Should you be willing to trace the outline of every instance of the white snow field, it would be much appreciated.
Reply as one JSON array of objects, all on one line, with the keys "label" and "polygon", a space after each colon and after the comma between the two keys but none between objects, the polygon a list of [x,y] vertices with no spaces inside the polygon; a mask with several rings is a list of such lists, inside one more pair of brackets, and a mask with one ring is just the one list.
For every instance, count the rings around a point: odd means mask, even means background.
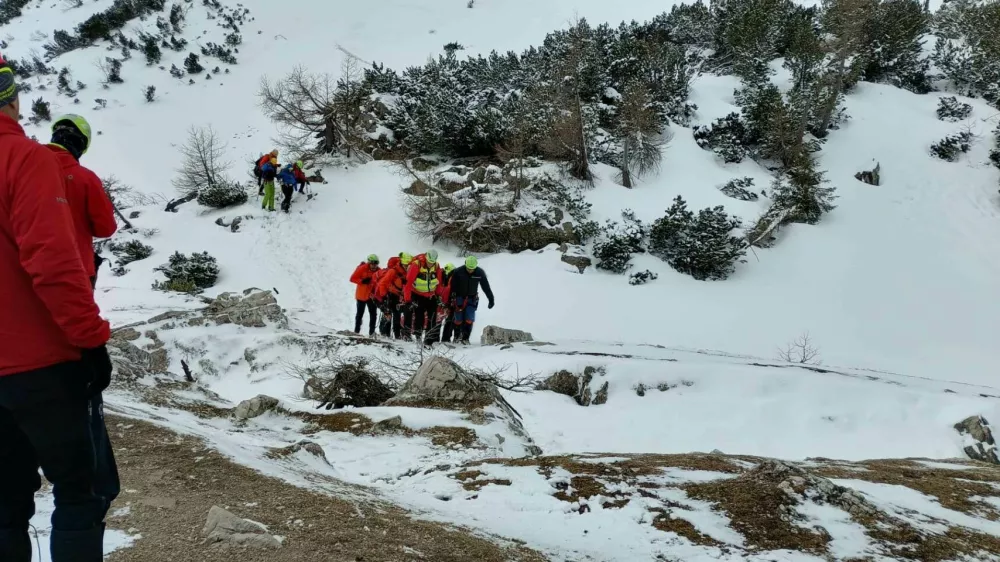
[{"label": "white snow field", "polygon": [[[465,363],[542,373],[605,366],[609,403],[583,408],[568,397],[549,392],[503,393],[546,455],[723,452],[790,459],[953,458],[963,456],[963,441],[952,425],[973,414],[1000,420],[1000,281],[1000,206],[996,169],[987,164],[988,136],[1000,116],[980,100],[959,97],[975,109],[968,123],[982,137],[957,164],[931,158],[927,146],[959,128],[934,117],[940,93],[919,96],[890,86],[862,83],[846,99],[851,120],[829,136],[819,159],[838,195],[837,208],[815,226],[793,225],[782,230],[774,248],[753,251],[726,282],[698,282],[648,255],[633,257],[634,270],[651,269],[660,279],[642,287],[628,286],[627,278],[589,269],[581,276],[554,249],[479,257],[496,294],[496,308],[480,310],[478,327],[492,324],[529,331],[552,346],[464,349],[457,352]],[[79,105],[54,93],[53,77],[29,79],[36,90],[22,97],[24,107],[41,94],[53,104],[52,113],[81,112],[99,133],[83,162],[103,177],[114,175],[146,194],[176,195],[170,185],[189,126],[212,125],[229,144],[232,176],[245,179],[247,160],[273,148],[276,129],[261,113],[256,94],[261,79],[278,80],[296,66],[337,75],[345,52],[398,69],[421,63],[455,40],[470,54],[524,49],[579,16],[593,23],[649,19],[672,4],[641,0],[602,2],[591,0],[477,0],[470,10],[464,0],[384,0],[372,3],[242,0],[255,19],[243,26],[238,65],[210,80],[179,81],[135,55],[123,65],[124,84],[102,89],[96,62],[109,54],[102,45],[67,53],[50,62],[88,84]],[[426,439],[324,432],[308,436],[324,448],[329,466],[305,455],[274,461],[265,453],[303,438],[303,423],[269,413],[238,429],[227,419],[202,420],[183,410],[145,404],[122,390],[109,396],[109,409],[203,437],[233,459],[299,485],[317,487],[314,472],[366,487],[425,516],[522,541],[558,560],[631,561],[650,560],[822,560],[807,553],[742,551],[743,539],[712,506],[682,497],[659,498],[689,505],[688,522],[727,548],[700,546],[653,528],[642,503],[580,515],[575,505],[552,498],[553,480],[528,467],[486,463],[486,459],[525,456],[521,440],[503,427],[477,428],[457,413],[409,408],[366,408],[359,412],[376,422],[399,414],[408,428],[473,427],[488,446],[485,450],[441,449]],[[222,274],[209,295],[255,287],[274,289],[297,334],[323,335],[353,327],[354,289],[347,278],[364,256],[423,252],[431,244],[412,235],[402,209],[401,179],[386,162],[321,170],[329,184],[313,185],[314,199],[297,198],[290,214],[265,214],[253,197],[244,207],[210,212],[192,202],[166,214],[160,204],[142,208],[133,234],[156,249],[120,278],[103,269],[98,287],[99,304],[115,326],[143,321],[161,312],[202,307],[199,299],[149,289],[172,252],[207,251],[218,259]],[[723,196],[716,188],[730,179],[751,175],[760,189],[770,183],[770,172],[750,161],[730,166],[696,145],[689,129],[675,126],[659,172],[629,190],[612,183],[613,170],[598,165],[596,186],[588,194],[595,220],[617,219],[624,208],[653,221],[681,194],[693,209],[718,204],[750,222],[766,208],[766,201],[742,202]],[[220,372],[198,381],[229,406],[261,393],[279,397],[290,412],[310,410],[313,404],[298,399],[302,382],[287,375],[291,366],[307,366],[314,358],[280,342],[284,332],[231,326],[189,328],[161,334],[169,348],[193,347]],[[1000,537],[996,522],[945,509],[935,499],[906,488],[842,479],[877,504],[923,525],[957,525]],[[98,0],[73,10],[50,0],[27,5],[24,15],[2,28],[6,57],[26,58],[48,41],[33,32],[68,28],[112,3]],[[861,528],[837,508],[809,503],[803,515],[828,530],[835,559],[878,555]],[[705,124],[732,111],[736,78],[702,75],[694,81],[690,100],[699,106],[694,124]],[[180,54],[164,49],[161,65],[181,65],[186,52],[225,34],[199,2],[193,2],[184,32],[192,46]],[[776,361],[776,350],[807,331],[821,351],[822,371]],[[448,470],[426,470],[481,461],[482,479],[510,479],[512,486],[484,486],[473,500]],[[671,469],[656,478],[696,483],[731,477],[719,472]],[[852,176],[880,162],[883,184],[872,188]],[[260,349],[261,373],[241,359],[246,348]],[[244,216],[238,234],[213,223]],[[461,260],[456,248],[441,246],[442,262]],[[152,18],[127,25],[128,35],[156,24]],[[156,85],[158,100],[145,104],[142,89]],[[25,128],[43,141],[49,134],[44,125]],[[180,372],[181,353],[171,353],[171,372]],[[107,98],[107,109],[93,110],[93,98]],[[355,488],[328,487],[327,493],[356,493]],[[639,384],[652,388],[642,398],[634,391]],[[35,522],[44,533],[43,508]]]}]

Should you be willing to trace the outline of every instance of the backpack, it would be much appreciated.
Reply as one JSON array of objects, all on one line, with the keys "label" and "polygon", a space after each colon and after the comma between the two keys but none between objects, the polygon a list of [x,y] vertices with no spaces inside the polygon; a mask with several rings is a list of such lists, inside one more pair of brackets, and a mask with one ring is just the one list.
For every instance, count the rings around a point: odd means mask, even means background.
[{"label": "backpack", "polygon": [[253,172],[255,176],[261,175],[263,165],[268,161],[270,157],[270,153],[266,153],[261,155],[255,163],[253,168]]}]

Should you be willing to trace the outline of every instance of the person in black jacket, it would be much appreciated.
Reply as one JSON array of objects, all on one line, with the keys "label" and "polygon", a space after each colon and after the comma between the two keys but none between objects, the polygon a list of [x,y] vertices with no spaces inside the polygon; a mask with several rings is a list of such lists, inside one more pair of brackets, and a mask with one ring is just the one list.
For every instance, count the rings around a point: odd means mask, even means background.
[{"label": "person in black jacket", "polygon": [[479,298],[478,293],[480,285],[487,297],[489,310],[494,307],[494,296],[485,272],[479,267],[477,258],[473,256],[468,256],[465,262],[465,267],[456,269],[451,276],[449,284],[449,293],[454,313],[454,337],[463,344],[468,345],[474,323]]},{"label": "person in black jacket", "polygon": [[[446,317],[443,323],[443,334],[440,341],[446,343],[451,343],[454,330],[454,308],[452,305],[450,297],[444,297],[440,304],[441,309],[445,311]],[[444,266],[444,279],[443,283],[445,287],[450,287],[450,280],[454,270],[454,266],[451,262]]]}]

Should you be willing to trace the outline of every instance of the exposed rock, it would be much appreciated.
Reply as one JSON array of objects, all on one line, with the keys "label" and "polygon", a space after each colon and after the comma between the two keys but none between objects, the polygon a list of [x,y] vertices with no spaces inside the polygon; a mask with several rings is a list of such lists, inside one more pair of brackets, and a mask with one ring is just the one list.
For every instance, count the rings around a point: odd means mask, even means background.
[{"label": "exposed rock", "polygon": [[454,193],[467,188],[471,186],[471,182],[460,182],[454,181],[444,180],[439,182],[438,186],[443,192],[448,193]]},{"label": "exposed rock", "polygon": [[414,180],[408,188],[404,188],[403,192],[409,195],[418,196],[427,196],[429,193],[429,186],[424,182],[420,180]]},{"label": "exposed rock", "polygon": [[875,186],[880,186],[880,163],[877,163],[874,169],[865,171],[862,171],[855,174],[856,179],[864,183]]},{"label": "exposed rock", "polygon": [[317,457],[327,463],[329,463],[321,446],[312,441],[307,440],[303,440],[289,446],[281,448],[273,449],[266,454],[272,458],[281,458],[289,456],[302,451]]},{"label": "exposed rock", "polygon": [[125,328],[113,331],[111,337],[117,339],[124,341],[134,341],[140,338],[141,336],[140,332],[133,328]]},{"label": "exposed rock", "polygon": [[534,341],[531,333],[522,331],[502,328],[491,325],[485,327],[482,333],[481,339],[483,345],[501,345],[513,343]]},{"label": "exposed rock", "polygon": [[140,217],[141,213],[140,211],[132,211],[129,215],[129,219],[136,219]]},{"label": "exposed rock", "polygon": [[993,464],[1000,464],[998,456],[997,446],[990,427],[986,419],[980,416],[971,416],[953,426],[957,431],[972,441],[963,448],[970,459]]},{"label": "exposed rock", "polygon": [[580,405],[584,406],[606,404],[608,397],[609,382],[605,381],[595,394],[590,387],[592,381],[595,375],[603,375],[603,369],[595,367],[587,366],[581,376],[566,370],[559,371],[548,378],[537,386],[537,390],[548,390],[571,397]]},{"label": "exposed rock", "polygon": [[259,395],[251,399],[240,402],[234,410],[232,416],[238,420],[246,420],[258,417],[270,411],[276,410],[280,402],[278,399],[265,395]]},{"label": "exposed rock", "polygon": [[566,244],[559,247],[562,254],[561,261],[577,268],[581,275],[589,267],[593,264],[592,259],[586,255],[586,250],[579,246]]},{"label": "exposed rock", "polygon": [[468,373],[452,360],[439,356],[435,356],[426,360],[411,379],[407,381],[395,396],[384,402],[386,406],[403,406],[431,402],[456,403],[459,407],[463,404],[483,406],[503,399],[495,387],[490,384],[480,380]]},{"label": "exposed rock", "polygon": [[397,415],[375,423],[372,429],[372,433],[394,433],[403,429],[404,427],[401,416]]},{"label": "exposed rock", "polygon": [[503,397],[493,384],[483,381],[463,369],[452,360],[437,355],[424,361],[418,371],[400,390],[396,396],[386,401],[384,405],[393,406],[438,407],[477,412],[473,417],[475,424],[485,424],[493,420],[501,420],[505,422],[512,433],[520,437],[525,453],[538,456],[542,453],[524,429],[520,415]]},{"label": "exposed rock", "polygon": [[422,157],[418,157],[411,160],[410,165],[415,171],[422,172],[428,171],[432,169],[437,166],[437,162]]},{"label": "exposed rock", "polygon": [[478,167],[469,174],[468,179],[473,182],[480,183],[480,184],[485,183],[487,176],[487,169],[484,167]]},{"label": "exposed rock", "polygon": [[241,297],[233,293],[223,293],[213,300],[203,312],[204,317],[214,321],[218,324],[234,324],[246,327],[267,327],[265,320],[286,325],[287,319],[272,292],[255,289]]},{"label": "exposed rock", "polygon": [[810,474],[800,467],[779,460],[767,459],[739,478],[759,481],[774,485],[797,503],[804,499],[808,499],[818,503],[824,503],[834,505],[853,515],[875,513],[876,509],[858,492],[835,484],[828,479]]},{"label": "exposed rock", "polygon": [[242,217],[236,217],[232,222],[230,225],[230,231],[236,233],[234,232],[238,232],[242,222]]},{"label": "exposed rock", "polygon": [[231,545],[258,548],[276,549],[281,547],[281,542],[275,537],[267,533],[266,527],[259,523],[237,517],[229,511],[214,505],[209,512],[205,526],[202,532],[206,537],[206,543],[223,543]]},{"label": "exposed rock", "polygon": [[193,314],[187,311],[169,311],[151,318],[146,322],[149,324],[155,324],[167,320],[187,318]]},{"label": "exposed rock", "polygon": [[114,331],[111,338],[108,342],[108,348],[115,370],[114,382],[133,382],[148,375],[167,373],[169,366],[169,357],[166,349],[156,345],[157,340],[153,331],[154,343],[151,347],[151,351],[144,350],[132,343],[139,338],[139,333],[131,327]]},{"label": "exposed rock", "polygon": [[593,399],[592,404],[597,405],[601,405],[607,403],[608,395],[609,384],[606,380],[595,394]]}]

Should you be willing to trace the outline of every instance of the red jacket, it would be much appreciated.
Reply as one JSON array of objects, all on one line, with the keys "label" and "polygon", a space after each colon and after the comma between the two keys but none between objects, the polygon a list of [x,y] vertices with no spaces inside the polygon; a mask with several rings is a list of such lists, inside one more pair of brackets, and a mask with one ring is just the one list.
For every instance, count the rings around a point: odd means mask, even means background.
[{"label": "red jacket", "polygon": [[307,177],[302,169],[297,166],[293,166],[293,174],[296,180],[300,182],[304,182],[308,183],[307,181]]},{"label": "red jacket", "polygon": [[424,297],[431,297],[437,295],[442,290],[443,280],[443,270],[437,263],[429,264],[424,254],[420,254],[413,259],[407,271],[407,275],[403,298],[404,302],[411,302],[413,292]]},{"label": "red jacket", "polygon": [[107,238],[113,235],[117,229],[113,206],[104,189],[101,181],[96,174],[81,165],[68,151],[57,145],[49,144],[48,148],[55,154],[64,175],[66,193],[74,219],[78,248],[85,270],[90,278],[96,273],[94,259],[93,238]]},{"label": "red jacket", "polygon": [[109,324],[102,319],[78,251],[72,216],[58,164],[51,152],[41,145],[26,138],[23,129],[11,118],[0,113],[0,293],[3,297],[0,318],[0,376],[29,371],[80,358],[80,348],[92,348],[105,344],[110,336]]},{"label": "red jacket", "polygon": [[378,278],[376,290],[376,298],[380,300],[384,299],[387,295],[392,294],[398,297],[402,296],[407,270],[401,263],[399,257],[395,256],[389,259],[386,267]]},{"label": "red jacket", "polygon": [[362,262],[355,270],[350,278],[350,282],[357,284],[356,295],[356,300],[361,301],[368,301],[371,297],[374,290],[373,278],[377,268],[374,271],[367,262]]}]

